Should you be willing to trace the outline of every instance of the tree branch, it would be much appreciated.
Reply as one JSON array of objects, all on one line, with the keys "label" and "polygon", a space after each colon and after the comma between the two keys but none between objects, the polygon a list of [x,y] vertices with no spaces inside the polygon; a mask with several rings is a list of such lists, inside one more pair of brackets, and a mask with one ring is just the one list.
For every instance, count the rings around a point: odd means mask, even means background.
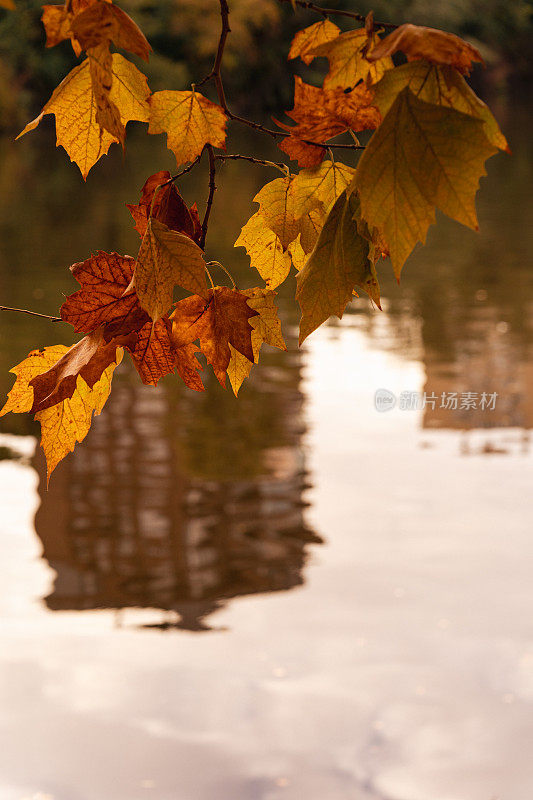
[{"label": "tree branch", "polygon": [[26,314],[42,318],[47,319],[52,322],[63,322],[62,317],[56,317],[36,312],[30,310],[22,309],[0,306],[0,311],[8,311]]},{"label": "tree branch", "polygon": [[[333,15],[346,17],[365,24],[366,18],[364,15],[354,12],[343,10],[322,7],[312,2],[308,2],[307,0],[277,0],[282,4],[289,2],[293,3],[302,8],[313,11],[320,14],[325,18]],[[377,21],[373,22],[376,27],[380,27],[391,30],[396,29],[398,26],[392,23],[387,23]]]},{"label": "tree branch", "polygon": [[225,161],[228,160],[244,160],[251,163],[278,169],[284,173],[286,173],[288,168],[287,165],[282,162],[276,162],[260,159],[254,157],[237,154],[216,154],[215,160]]},{"label": "tree branch", "polygon": [[214,151],[212,145],[207,145],[206,148],[209,159],[209,193],[204,218],[202,224],[202,234],[200,244],[201,248],[205,249],[205,242],[207,234],[208,224],[216,188],[215,180],[216,172],[216,164]]}]

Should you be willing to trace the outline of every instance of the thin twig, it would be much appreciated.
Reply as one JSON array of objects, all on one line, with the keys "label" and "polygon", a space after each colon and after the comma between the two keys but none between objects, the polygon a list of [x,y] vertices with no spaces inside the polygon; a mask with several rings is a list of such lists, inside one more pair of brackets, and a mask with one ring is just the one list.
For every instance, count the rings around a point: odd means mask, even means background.
[{"label": "thin twig", "polygon": [[56,317],[36,312],[30,310],[22,309],[0,306],[0,311],[8,311],[22,313],[30,315],[47,319],[52,322],[61,322],[63,321],[61,317]]},{"label": "thin twig", "polygon": [[[312,2],[308,2],[307,0],[278,0],[281,4],[289,2],[294,3],[302,8],[313,11],[322,15],[324,18],[335,15],[350,18],[356,21],[364,23],[366,19],[365,15],[349,11],[322,7]],[[397,24],[374,21],[374,26],[392,30],[398,28]]]},{"label": "thin twig", "polygon": [[174,182],[181,177],[193,169],[200,160],[202,156],[203,150],[189,165],[173,176],[169,179],[163,184],[160,186],[165,186]]},{"label": "thin twig", "polygon": [[202,233],[200,243],[201,248],[205,249],[205,242],[207,234],[208,224],[216,188],[215,178],[216,174],[216,163],[214,151],[212,145],[207,145],[206,148],[209,159],[209,193],[204,218],[202,224]]},{"label": "thin twig", "polygon": [[215,156],[215,160],[225,161],[228,160],[244,160],[251,163],[264,166],[276,168],[286,174],[288,169],[287,165],[281,162],[276,162],[260,159],[254,157],[237,154],[221,154]]}]

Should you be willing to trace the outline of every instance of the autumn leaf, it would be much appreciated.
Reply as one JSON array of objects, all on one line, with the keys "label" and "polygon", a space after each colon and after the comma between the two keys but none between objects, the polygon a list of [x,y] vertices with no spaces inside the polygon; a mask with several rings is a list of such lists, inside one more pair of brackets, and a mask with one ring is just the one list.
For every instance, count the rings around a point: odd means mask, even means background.
[{"label": "autumn leaf", "polygon": [[488,141],[484,133],[484,123],[453,109],[429,104],[416,98],[407,87],[400,92],[381,125],[368,144],[360,160],[353,184],[359,190],[362,216],[371,228],[376,227],[389,247],[391,258],[397,278],[406,259],[418,241],[424,242],[429,226],[434,223],[436,207],[452,218],[476,230],[475,197],[480,177],[485,174],[484,161],[497,151]]},{"label": "autumn leaf", "polygon": [[468,74],[474,62],[484,63],[481,55],[477,49],[457,36],[440,30],[411,24],[404,24],[390,34],[374,47],[367,57],[369,61],[379,63],[381,59],[390,57],[400,50],[407,56],[408,61],[423,60],[442,65],[449,65],[455,68],[463,74]]},{"label": "autumn leaf", "polygon": [[2,7],[9,10],[13,10],[15,9],[15,5],[13,1],[14,0],[0,0],[0,7]]},{"label": "autumn leaf", "polygon": [[448,66],[438,66],[425,61],[415,61],[389,70],[374,88],[375,102],[384,116],[387,112],[400,92],[407,86],[416,97],[426,102],[451,108],[483,121],[485,134],[490,143],[499,149],[510,152],[507,142],[490,110],[474,92],[455,68]]},{"label": "autumn leaf", "polygon": [[290,204],[297,219],[317,207],[321,207],[325,213],[329,212],[336,200],[342,192],[351,182],[355,173],[354,169],[345,165],[328,159],[324,161],[317,167],[313,169],[302,169],[293,179],[289,188]]},{"label": "autumn leaf", "polygon": [[[250,322],[253,329],[251,336],[254,363],[258,363],[261,346],[265,343],[283,350],[287,349],[282,335],[281,324],[274,301],[275,292],[267,289],[253,288],[241,292],[248,298],[248,305],[257,312],[257,316],[251,317]],[[249,375],[253,365],[251,361],[230,345],[231,356],[227,371],[234,394],[237,396],[242,383]]]},{"label": "autumn leaf", "polygon": [[150,218],[140,248],[130,289],[135,288],[141,306],[155,322],[172,306],[174,285],[178,285],[192,293],[207,297],[205,265],[202,250],[189,236],[171,230],[157,219]]},{"label": "autumn leaf", "polygon": [[156,173],[148,178],[143,187],[139,204],[126,204],[135,222],[135,227],[142,238],[145,234],[148,221],[150,215],[164,224],[170,229],[187,235],[200,245],[202,231],[196,207],[188,208],[175,186],[170,182],[171,176],[167,170]]},{"label": "autumn leaf", "polygon": [[[64,40],[70,39],[74,51],[77,57],[81,54],[82,48],[72,32],[71,27],[73,21],[77,15],[96,3],[100,3],[100,0],[68,0],[62,5],[42,5],[43,11],[41,19],[47,36],[46,47],[50,48],[55,46]],[[109,4],[112,0],[105,0]]]},{"label": "autumn leaf", "polygon": [[[347,93],[341,88],[325,90],[306,84],[296,75],[295,80],[294,109],[285,113],[298,124],[290,126],[276,120],[277,124],[290,133],[290,137],[280,142],[280,148],[290,156],[294,155],[296,146],[296,157],[300,165],[304,167],[317,165],[323,159],[325,152],[324,147],[316,147],[305,142],[324,142],[348,130],[356,132],[375,128],[381,123],[381,116],[378,110],[373,104],[373,94],[363,83]],[[300,142],[294,143],[295,138]]]},{"label": "autumn leaf", "polygon": [[[89,432],[93,413],[100,414],[109,395],[114,370],[122,358],[122,350],[118,347],[115,361],[108,366],[91,388],[82,377],[78,376],[71,396],[50,407],[39,412],[34,416],[41,426],[41,445],[46,457],[48,479],[59,462],[74,449],[76,442],[81,442]],[[51,371],[68,353],[69,349],[62,345],[46,347],[43,351],[32,351],[26,359],[11,370],[16,376],[16,381],[0,414],[2,416],[10,411],[16,413],[29,412],[34,405],[34,390],[32,384],[41,374]]]},{"label": "autumn leaf", "polygon": [[30,380],[30,384],[34,391],[33,405],[31,409],[32,413],[42,411],[55,405],[72,396],[77,384],[77,379],[80,375],[88,386],[92,388],[110,364],[116,360],[117,345],[122,344],[123,340],[114,339],[110,342],[105,341],[103,335],[103,329],[99,328],[85,337],[67,350],[65,354],[49,369],[39,374]]},{"label": "autumn leaf", "polygon": [[92,332],[101,325],[114,324],[114,336],[137,330],[149,320],[148,314],[141,311],[136,293],[123,295],[130,283],[134,272],[135,259],[117,254],[99,251],[86,260],[72,265],[70,269],[74,278],[78,281],[82,288],[68,297],[60,310],[61,318],[72,325],[77,332]]},{"label": "autumn leaf", "polygon": [[225,386],[226,374],[230,359],[230,344],[240,353],[253,363],[254,358],[251,338],[252,328],[249,319],[259,313],[248,306],[246,294],[226,287],[216,287],[209,291],[208,300],[198,296],[189,297],[177,303],[175,309],[170,316],[172,323],[172,340],[174,347],[180,348],[199,340],[200,348],[207,360],[212,366],[216,376],[222,386]]},{"label": "autumn leaf", "polygon": [[225,127],[227,118],[222,108],[197,92],[185,91],[171,91],[165,90],[153,94],[150,99],[150,116],[148,133],[153,134],[167,133],[167,147],[174,152],[178,166],[195,159],[202,151],[206,143],[225,150]]},{"label": "autumn leaf", "polygon": [[365,290],[379,306],[379,288],[373,265],[369,259],[369,242],[359,234],[354,217],[359,215],[359,201],[355,192],[347,196],[346,189],[336,201],[325,223],[315,247],[305,265],[297,275],[297,286],[296,297],[302,310],[302,316],[300,324],[300,343],[332,315],[342,318],[345,307],[352,297],[355,287],[359,287]]},{"label": "autumn leaf", "polygon": [[134,54],[147,61],[151,48],[143,33],[132,19],[119,7],[107,2],[98,2],[91,5],[73,18],[71,25],[71,32],[84,50],[97,47],[104,43],[111,41],[118,47]]},{"label": "autumn leaf", "polygon": [[[88,58],[70,72],[56,89],[38,117],[28,124],[17,138],[36,128],[45,114],[54,114],[56,118],[57,145],[64,147],[72,161],[76,163],[85,179],[91,168],[118,138],[101,128],[96,119],[97,106]],[[121,122],[124,127],[130,119],[147,122],[149,111],[147,100],[150,93],[145,77],[134,65],[119,54],[112,55],[112,84],[109,94],[109,98],[119,110]]]},{"label": "autumn leaf", "polygon": [[338,37],[340,33],[340,29],[328,19],[323,20],[313,24],[297,32],[292,41],[288,57],[289,60],[299,57],[308,66],[315,57],[312,53],[313,49]]},{"label": "autumn leaf", "polygon": [[140,331],[133,345],[127,345],[135,366],[143,383],[155,386],[161,378],[172,373],[176,370],[187,386],[197,391],[203,391],[204,387],[198,372],[202,368],[196,357],[199,348],[190,343],[182,346],[175,346],[171,338],[171,323],[167,315],[154,323],[150,321]]},{"label": "autumn leaf", "polygon": [[330,68],[323,84],[323,89],[333,89],[340,87],[344,89],[354,87],[361,81],[376,83],[386,71],[394,66],[392,60],[387,57],[373,58],[371,63],[368,51],[375,55],[375,47],[379,42],[379,37],[375,33],[369,38],[366,29],[362,28],[341,34],[337,37],[314,48],[305,54],[314,57],[326,57],[329,61]]},{"label": "autumn leaf", "polygon": [[244,246],[250,258],[251,266],[257,270],[269,288],[273,289],[282,284],[290,272],[291,264],[291,257],[285,250],[278,236],[268,228],[263,217],[257,211],[243,227],[234,247]]},{"label": "autumn leaf", "polygon": [[117,106],[111,99],[110,95],[113,82],[113,71],[112,56],[107,42],[91,49],[87,51],[92,87],[92,91],[95,103],[95,119],[100,128],[110,134],[124,146],[125,136],[125,127],[122,122],[120,112]]}]

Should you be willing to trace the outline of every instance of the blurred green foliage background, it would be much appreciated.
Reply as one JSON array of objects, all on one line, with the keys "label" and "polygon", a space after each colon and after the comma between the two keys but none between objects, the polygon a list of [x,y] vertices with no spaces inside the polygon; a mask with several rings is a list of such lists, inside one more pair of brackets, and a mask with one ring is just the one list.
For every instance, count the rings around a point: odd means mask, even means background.
[{"label": "blurred green foliage background", "polygon": [[[323,5],[366,13],[372,8],[377,19],[401,23],[406,21],[439,27],[462,35],[479,47],[488,65],[482,79],[490,89],[504,90],[514,83],[528,81],[533,73],[533,4],[527,0],[442,0],[438,3],[429,3],[425,0],[329,0]],[[305,69],[299,64],[287,65],[286,57],[291,39],[295,31],[317,20],[317,15],[300,9],[295,15],[289,3],[281,4],[274,0],[230,0],[232,34],[229,38],[224,60],[224,77],[234,109],[259,114],[290,106],[292,94],[291,72]],[[59,82],[77,62],[68,41],[52,49],[45,49],[40,0],[16,0],[16,12],[0,10],[0,126],[5,130],[14,130],[26,122],[29,115],[37,112]],[[183,89],[209,72],[219,33],[220,21],[218,0],[123,0],[119,3],[140,25],[155,50],[147,70],[151,89]],[[313,82],[313,72],[323,68],[318,59],[306,73],[308,81]],[[334,20],[343,29],[354,26],[340,16]]]}]

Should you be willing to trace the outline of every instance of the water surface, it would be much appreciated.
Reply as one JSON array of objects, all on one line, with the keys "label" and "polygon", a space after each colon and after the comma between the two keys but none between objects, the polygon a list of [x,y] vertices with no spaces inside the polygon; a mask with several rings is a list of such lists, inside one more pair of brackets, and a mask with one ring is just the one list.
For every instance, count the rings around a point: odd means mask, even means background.
[{"label": "water surface", "polygon": [[[527,127],[501,107],[514,156],[493,158],[479,197],[480,235],[442,219],[407,266],[401,288],[383,266],[384,314],[361,299],[344,319],[313,334],[301,351],[296,346],[297,313],[287,288],[279,298],[289,353],[268,352],[237,401],[206,372],[207,392],[197,395],[166,379],[157,390],[142,386],[129,365],[119,370],[108,404],[83,444],[57,468],[46,493],[43,459],[35,447],[36,427],[23,415],[1,420],[0,623],[0,800],[176,800],[301,800],[530,800],[533,790],[531,759],[533,682],[531,450],[529,436],[533,415],[532,149]],[[55,314],[63,295],[76,288],[65,268],[99,248],[134,253],[137,240],[123,202],[134,202],[146,175],[173,164],[154,138],[134,137],[123,163],[119,152],[97,166],[84,188],[74,167],[48,143],[2,143],[0,302]],[[231,247],[267,174],[234,163],[224,170],[208,252],[231,267],[242,286],[253,285],[244,252]],[[0,387],[4,395],[12,383],[7,371],[33,348],[70,340],[65,326],[7,313],[1,318]],[[205,178],[192,175],[183,188],[190,202],[203,199]],[[393,393],[398,403],[391,411],[377,412],[373,398],[378,388]],[[407,393],[435,396],[435,408],[405,408]],[[460,408],[464,392],[475,395],[477,408]],[[481,394],[495,395],[494,408],[480,408]],[[458,393],[458,408],[446,407],[450,393]]]}]

